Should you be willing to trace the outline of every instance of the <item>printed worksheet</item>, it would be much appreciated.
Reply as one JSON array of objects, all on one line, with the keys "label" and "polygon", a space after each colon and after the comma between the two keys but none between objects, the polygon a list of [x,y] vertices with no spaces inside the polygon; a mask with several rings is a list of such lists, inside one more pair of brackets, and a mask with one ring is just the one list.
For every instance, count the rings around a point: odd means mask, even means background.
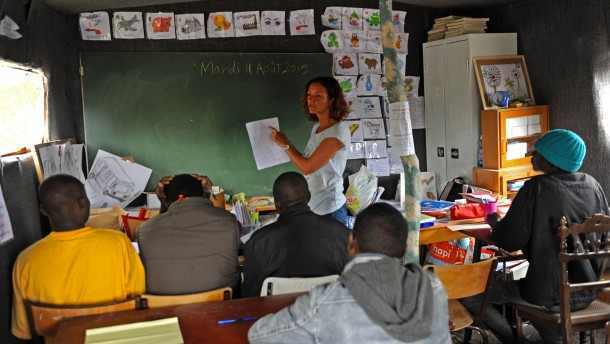
[{"label": "printed worksheet", "polygon": [[392,148],[392,153],[397,156],[405,156],[415,154],[415,152],[411,122],[408,102],[399,102],[389,104],[390,112],[390,123],[391,121],[390,130],[389,141]]},{"label": "printed worksheet", "polygon": [[1,245],[14,238],[12,227],[9,216],[3,196],[2,190],[0,186],[0,245]]},{"label": "printed worksheet", "polygon": [[73,145],[68,142],[57,145],[51,145],[39,148],[38,152],[42,166],[43,174],[45,179],[53,175],[60,174],[67,174],[79,179],[83,183],[85,183],[85,178],[84,173],[82,170],[83,144],[75,144]]},{"label": "printed worksheet", "polygon": [[272,118],[246,123],[246,125],[255,160],[258,170],[259,170],[285,163],[291,161],[285,151],[271,140],[271,131],[270,127],[280,130],[278,117]]}]

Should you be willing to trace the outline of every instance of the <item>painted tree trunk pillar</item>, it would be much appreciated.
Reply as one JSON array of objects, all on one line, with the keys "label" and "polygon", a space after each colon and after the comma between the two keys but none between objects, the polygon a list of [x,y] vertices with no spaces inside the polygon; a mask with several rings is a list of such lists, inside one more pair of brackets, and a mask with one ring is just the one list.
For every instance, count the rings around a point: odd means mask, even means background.
[{"label": "painted tree trunk pillar", "polygon": [[[415,153],[410,118],[408,103],[403,80],[398,67],[398,61],[395,43],[394,26],[392,22],[392,0],[380,0],[379,5],[382,30],[382,42],[388,95],[390,106],[390,116],[391,126],[390,141],[392,148],[392,154],[399,153],[404,167],[405,179],[405,198],[403,206],[405,210],[408,227],[408,236],[406,253],[403,259],[404,263],[419,263],[419,240],[420,218],[420,177],[419,161]],[[397,145],[400,141],[404,145]],[[402,122],[402,125],[395,125]]]}]

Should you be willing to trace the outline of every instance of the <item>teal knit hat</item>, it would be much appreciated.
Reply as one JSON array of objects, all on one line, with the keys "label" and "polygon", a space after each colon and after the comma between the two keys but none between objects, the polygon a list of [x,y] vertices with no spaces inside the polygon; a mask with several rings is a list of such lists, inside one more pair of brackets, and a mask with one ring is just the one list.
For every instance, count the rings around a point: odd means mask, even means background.
[{"label": "teal knit hat", "polygon": [[565,171],[572,172],[576,172],[581,166],[586,153],[586,147],[582,138],[575,133],[571,131],[563,129],[556,129],[547,132],[534,143],[534,147],[538,153],[555,166]]}]

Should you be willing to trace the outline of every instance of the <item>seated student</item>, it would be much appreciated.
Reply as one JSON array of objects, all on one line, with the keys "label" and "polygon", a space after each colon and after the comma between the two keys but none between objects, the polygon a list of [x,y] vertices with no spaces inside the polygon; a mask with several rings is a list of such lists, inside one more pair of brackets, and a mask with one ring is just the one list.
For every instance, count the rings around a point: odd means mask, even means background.
[{"label": "seated student", "polygon": [[276,180],[273,186],[273,192],[275,204],[280,216],[276,222],[260,229],[254,233],[244,246],[244,279],[241,289],[241,297],[259,296],[263,282],[268,277],[313,277],[340,274],[347,261],[347,253],[346,248],[349,230],[339,222],[331,217],[318,215],[312,212],[308,205],[310,198],[307,181],[301,174],[294,172],[287,172],[280,175]]},{"label": "seated student", "polygon": [[[499,304],[510,302],[545,308],[553,312],[559,312],[559,263],[557,259],[559,252],[557,230],[562,216],[566,216],[569,224],[579,223],[597,213],[610,214],[606,197],[599,183],[592,177],[585,173],[577,172],[584,160],[586,149],[584,141],[576,134],[568,130],[558,129],[547,132],[534,143],[535,152],[531,160],[534,170],[543,172],[543,175],[532,177],[520,190],[503,220],[497,213],[488,215],[487,220],[493,229],[491,237],[496,245],[510,251],[522,250],[529,263],[527,274],[523,279],[516,281],[496,281],[491,290],[490,303]],[[514,339],[513,330],[508,321],[493,306],[485,310],[485,323],[503,343],[511,343]],[[570,280],[575,282],[597,281],[598,262],[585,260],[571,263],[569,270]],[[591,290],[571,293],[571,307],[573,311],[585,308],[597,297]],[[541,326],[532,322],[545,343],[562,343],[561,333]],[[481,308],[478,298],[470,298],[466,300],[467,307],[473,312]]]},{"label": "seated student", "polygon": [[90,210],[90,204],[83,185],[78,179],[68,175],[55,175],[46,179],[40,187],[41,213],[49,218],[52,231],[49,235],[33,244],[20,253],[13,268],[13,280],[14,296],[12,320],[12,334],[25,340],[31,338],[24,300],[59,305],[78,305],[102,303],[126,299],[141,294],[145,291],[145,279],[143,266],[131,242],[126,235],[115,230],[97,229],[85,226]]},{"label": "seated student", "polygon": [[167,211],[148,220],[139,227],[136,235],[141,257],[146,271],[146,284],[148,293],[162,295],[176,295],[202,292],[228,286],[234,288],[238,287],[240,278],[238,262],[239,228],[235,216],[223,209],[215,207],[210,199],[211,191],[208,178],[187,174],[182,174],[162,179],[157,191],[160,201]]},{"label": "seated student", "polygon": [[345,268],[339,280],[329,284],[314,287],[309,293],[299,297],[293,305],[258,320],[249,331],[248,336],[251,343],[442,343],[451,343],[448,318],[447,296],[441,283],[432,272],[423,271],[418,264],[402,265],[402,258],[405,252],[408,233],[406,219],[390,205],[378,203],[368,207],[357,216],[354,228],[350,233],[348,251],[351,261]]}]

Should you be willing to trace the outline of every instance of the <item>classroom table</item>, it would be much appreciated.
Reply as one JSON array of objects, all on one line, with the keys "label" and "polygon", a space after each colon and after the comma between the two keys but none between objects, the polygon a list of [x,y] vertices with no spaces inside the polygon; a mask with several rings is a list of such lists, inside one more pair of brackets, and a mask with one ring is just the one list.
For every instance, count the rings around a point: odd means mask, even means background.
[{"label": "classroom table", "polygon": [[454,240],[468,237],[469,235],[465,234],[465,231],[452,231],[447,226],[481,223],[485,220],[482,218],[472,218],[474,219],[450,220],[437,220],[434,226],[420,229],[419,240],[419,245],[425,245],[433,243]]},{"label": "classroom table", "polygon": [[255,321],[248,321],[219,325],[217,320],[250,317],[260,317],[277,311],[293,303],[296,298],[303,293],[294,293],[282,295],[237,299],[226,301],[215,301],[150,309],[117,312],[62,319],[54,343],[71,344],[84,344],[86,329],[155,320],[172,317],[178,317],[181,332],[185,343],[248,343],[247,333]]}]

